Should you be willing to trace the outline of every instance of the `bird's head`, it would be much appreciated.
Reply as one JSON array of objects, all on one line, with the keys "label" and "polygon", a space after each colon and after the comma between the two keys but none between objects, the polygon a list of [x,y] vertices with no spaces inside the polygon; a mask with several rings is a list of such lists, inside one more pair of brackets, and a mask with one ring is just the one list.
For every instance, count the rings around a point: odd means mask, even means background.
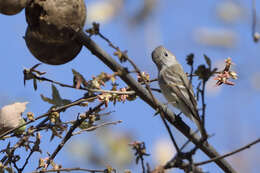
[{"label": "bird's head", "polygon": [[172,53],[162,46],[159,46],[155,48],[152,53],[152,59],[153,61],[156,65],[159,71],[163,68],[166,67],[173,65],[177,63],[178,63],[175,56]]}]

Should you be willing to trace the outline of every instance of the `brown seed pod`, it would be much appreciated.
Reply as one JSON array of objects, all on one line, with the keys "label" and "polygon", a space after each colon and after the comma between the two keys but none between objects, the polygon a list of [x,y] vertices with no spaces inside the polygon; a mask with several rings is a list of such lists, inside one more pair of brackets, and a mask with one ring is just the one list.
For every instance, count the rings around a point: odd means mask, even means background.
[{"label": "brown seed pod", "polygon": [[27,3],[27,0],[0,0],[0,13],[7,15],[14,15],[18,13],[24,9]]},{"label": "brown seed pod", "polygon": [[82,47],[83,46],[74,40],[70,40],[66,42],[59,40],[52,40],[48,39],[46,40],[40,33],[36,31],[32,31],[28,26],[27,28],[25,38],[26,44],[32,54],[40,61],[48,64],[55,65],[59,65],[64,64],[70,61],[76,57],[80,51]]},{"label": "brown seed pod", "polygon": [[28,25],[25,38],[27,46],[31,52],[36,58],[45,63],[55,65],[62,64],[66,63],[74,58],[80,52],[82,45],[81,45],[75,41],[75,31],[79,31],[83,28],[86,18],[86,9],[84,1],[85,0],[32,0],[30,4],[26,8],[26,18]]}]

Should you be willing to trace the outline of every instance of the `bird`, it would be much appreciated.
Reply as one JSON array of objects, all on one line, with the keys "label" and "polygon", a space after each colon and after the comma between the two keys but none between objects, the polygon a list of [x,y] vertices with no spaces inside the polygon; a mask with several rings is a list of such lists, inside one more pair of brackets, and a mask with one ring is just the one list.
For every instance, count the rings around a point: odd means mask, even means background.
[{"label": "bird", "polygon": [[152,61],[156,64],[158,71],[158,82],[162,93],[168,102],[169,103],[179,110],[190,119],[194,122],[200,131],[201,135],[205,134],[204,133],[202,126],[201,120],[198,111],[197,106],[197,102],[195,98],[192,86],[188,78],[181,65],[173,54],[163,46],[157,46],[152,52]]}]

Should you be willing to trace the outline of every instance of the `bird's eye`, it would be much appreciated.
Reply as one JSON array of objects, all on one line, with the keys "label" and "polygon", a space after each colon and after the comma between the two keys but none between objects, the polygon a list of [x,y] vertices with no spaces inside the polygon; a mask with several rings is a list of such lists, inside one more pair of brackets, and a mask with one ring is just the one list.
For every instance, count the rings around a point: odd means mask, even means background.
[{"label": "bird's eye", "polygon": [[164,55],[167,57],[168,55],[165,51]]}]

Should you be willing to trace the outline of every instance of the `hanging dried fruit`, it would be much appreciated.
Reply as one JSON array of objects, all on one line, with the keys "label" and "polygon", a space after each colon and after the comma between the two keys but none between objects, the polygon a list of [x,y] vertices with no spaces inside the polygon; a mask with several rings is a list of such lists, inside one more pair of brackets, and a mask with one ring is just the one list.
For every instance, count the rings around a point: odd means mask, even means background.
[{"label": "hanging dried fruit", "polygon": [[27,3],[27,0],[0,0],[0,13],[7,15],[14,15],[18,13],[24,9]]},{"label": "hanging dried fruit", "polygon": [[27,46],[33,55],[39,60],[45,63],[55,65],[63,64],[68,62],[75,58],[80,51],[83,46],[77,42],[76,43],[74,32],[82,30],[86,19],[86,9],[85,5],[84,0],[55,0],[57,1],[49,0],[33,0],[26,8],[26,18],[28,25],[26,33],[25,39]]},{"label": "hanging dried fruit", "polygon": [[82,47],[83,46],[79,44],[74,40],[72,40],[64,42],[65,41],[52,40],[44,39],[42,35],[38,32],[36,31],[32,31],[28,26],[27,28],[25,38],[27,46],[32,54],[39,60],[42,62],[53,65],[57,65],[64,64],[70,61],[76,57],[80,51]]}]

